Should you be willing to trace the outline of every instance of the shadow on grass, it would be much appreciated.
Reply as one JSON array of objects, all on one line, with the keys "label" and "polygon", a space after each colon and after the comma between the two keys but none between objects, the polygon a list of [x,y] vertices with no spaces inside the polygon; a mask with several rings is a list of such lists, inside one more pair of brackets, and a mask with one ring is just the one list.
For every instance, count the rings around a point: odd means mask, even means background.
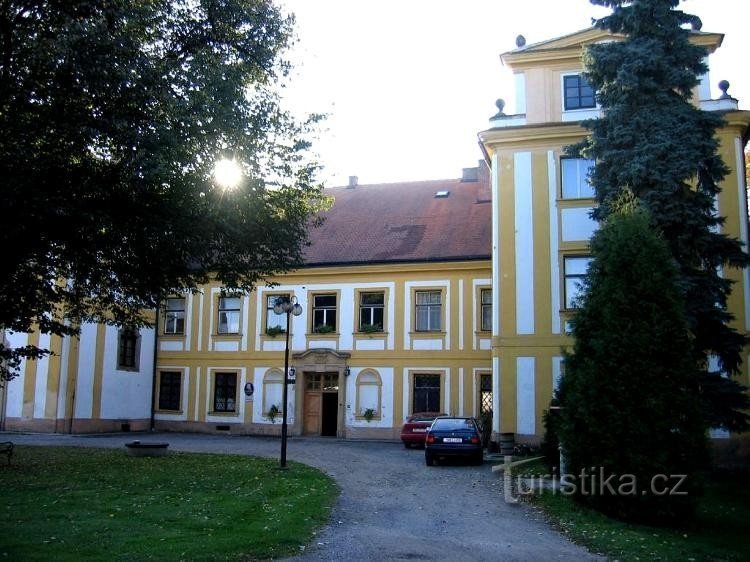
[{"label": "shadow on grass", "polygon": [[126,456],[124,451],[68,447],[23,447],[17,447],[12,466],[0,468],[4,489],[0,501],[6,522],[0,541],[0,556],[12,560],[44,559],[61,560],[99,559],[116,560],[183,559],[194,560],[268,558],[292,554],[311,541],[314,530],[327,522],[338,488],[331,478],[316,469],[297,463],[289,463],[289,470],[279,471],[275,460],[231,455],[171,453],[163,458],[139,458]]}]

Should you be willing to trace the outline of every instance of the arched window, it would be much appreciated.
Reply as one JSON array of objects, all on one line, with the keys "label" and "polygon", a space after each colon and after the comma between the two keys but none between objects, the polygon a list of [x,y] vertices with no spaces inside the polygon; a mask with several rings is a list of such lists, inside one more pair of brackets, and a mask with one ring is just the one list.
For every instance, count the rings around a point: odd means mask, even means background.
[{"label": "arched window", "polygon": [[382,394],[382,382],[379,374],[373,370],[364,370],[357,375],[356,384],[356,415],[359,417],[369,417],[377,419],[381,418]]},{"label": "arched window", "polygon": [[263,383],[262,400],[262,411],[264,416],[267,415],[272,406],[276,406],[277,412],[280,413],[283,411],[283,374],[279,369],[274,369],[268,371],[264,376]]}]

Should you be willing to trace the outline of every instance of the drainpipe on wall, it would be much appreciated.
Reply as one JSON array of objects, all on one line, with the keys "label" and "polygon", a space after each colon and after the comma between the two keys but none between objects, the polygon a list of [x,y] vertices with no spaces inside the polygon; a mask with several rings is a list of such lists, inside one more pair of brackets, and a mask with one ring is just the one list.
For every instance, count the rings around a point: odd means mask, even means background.
[{"label": "drainpipe on wall", "polygon": [[155,403],[154,405],[155,398],[157,374],[158,331],[159,305],[160,299],[157,299],[155,310],[154,333],[154,338],[152,374],[152,393],[150,401],[150,431],[154,432],[155,426]]}]

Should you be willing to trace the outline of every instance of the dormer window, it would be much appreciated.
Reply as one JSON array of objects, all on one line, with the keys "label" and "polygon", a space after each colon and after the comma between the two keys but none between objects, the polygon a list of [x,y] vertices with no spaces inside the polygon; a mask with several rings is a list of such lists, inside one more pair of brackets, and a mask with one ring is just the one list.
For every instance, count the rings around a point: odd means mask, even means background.
[{"label": "dormer window", "polygon": [[564,100],[564,111],[584,109],[596,108],[596,102],[594,89],[585,78],[582,74],[573,74],[563,76]]}]

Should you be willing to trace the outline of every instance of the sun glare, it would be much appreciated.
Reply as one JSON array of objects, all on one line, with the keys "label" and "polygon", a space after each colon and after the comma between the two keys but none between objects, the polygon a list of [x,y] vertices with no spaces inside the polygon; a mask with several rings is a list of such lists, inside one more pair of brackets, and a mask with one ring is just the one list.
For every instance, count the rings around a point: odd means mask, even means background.
[{"label": "sun glare", "polygon": [[240,166],[235,160],[224,159],[217,161],[214,167],[214,178],[216,183],[225,189],[233,189],[240,183],[242,176],[242,171]]}]

